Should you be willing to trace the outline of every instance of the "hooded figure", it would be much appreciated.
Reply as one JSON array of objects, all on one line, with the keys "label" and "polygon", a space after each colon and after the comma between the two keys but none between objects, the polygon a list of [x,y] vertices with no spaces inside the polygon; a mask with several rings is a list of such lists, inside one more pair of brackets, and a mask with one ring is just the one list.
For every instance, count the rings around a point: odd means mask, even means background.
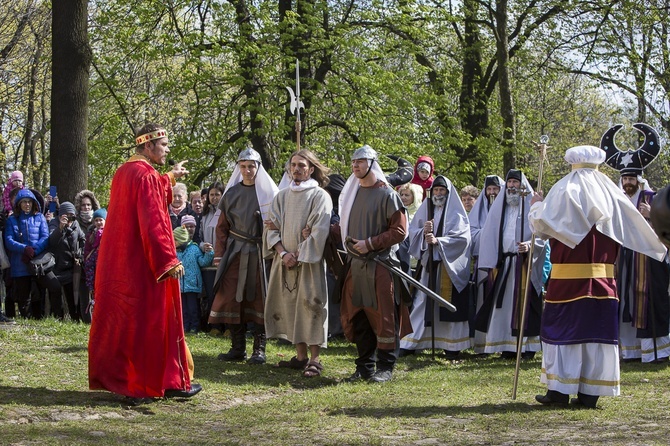
[{"label": "hooded figure", "polygon": [[31,273],[27,267],[30,260],[44,252],[48,246],[49,238],[48,226],[45,217],[41,212],[40,204],[31,191],[27,189],[20,189],[16,197],[13,214],[8,217],[5,227],[4,238],[10,261],[10,275],[13,280],[13,292],[19,304],[20,314],[24,317],[30,316],[30,301]]},{"label": "hooded figure", "polygon": [[[426,191],[431,187],[433,180],[434,166],[434,162],[431,157],[427,156],[420,156],[417,161],[414,167],[414,174],[411,183],[421,186],[424,191],[424,195],[423,198],[426,198]],[[428,172],[427,178],[423,179],[418,171],[423,170]]]},{"label": "hooded figure", "polygon": [[[421,282],[428,287],[430,276],[434,274],[436,286],[435,292],[457,307],[457,311],[452,313],[436,305],[421,291],[417,290],[411,315],[411,322],[414,332],[401,340],[400,347],[407,350],[425,349],[432,347],[432,335],[431,322],[435,324],[435,347],[444,350],[449,356],[456,357],[460,351],[470,347],[468,319],[468,284],[470,272],[469,252],[470,232],[467,214],[457,191],[450,180],[440,175],[433,181],[431,189],[431,198],[424,200],[409,226],[410,253],[413,257],[421,259],[422,269]],[[429,240],[434,240],[432,247],[433,263],[434,271],[429,271]],[[438,194],[446,189],[446,196]],[[436,193],[437,188],[443,189]]]},{"label": "hooded figure", "polygon": [[[92,191],[88,190],[82,190],[75,195],[74,204],[76,210],[75,214],[80,227],[87,234],[93,220],[93,213],[100,208],[100,204]],[[82,202],[87,197],[91,205],[90,209],[84,209],[85,207]]]},{"label": "hooded figure", "polygon": [[[475,352],[480,353],[490,353],[501,352],[504,358],[516,358],[518,327],[521,313],[520,308],[521,296],[525,293],[526,275],[528,267],[528,255],[532,235],[528,222],[531,198],[534,192],[525,176],[520,170],[512,169],[507,174],[505,186],[501,190],[490,209],[486,222],[480,233],[480,248],[478,254],[478,269],[484,273],[478,277],[483,278],[491,271],[496,271],[495,280],[478,309],[475,321]],[[533,267],[531,273],[531,291],[526,294],[530,299],[522,349],[524,358],[532,358],[535,352],[540,350],[539,332],[542,302],[540,297],[542,285],[543,262],[539,260],[545,258],[544,245],[543,240],[536,240],[533,252]]]}]

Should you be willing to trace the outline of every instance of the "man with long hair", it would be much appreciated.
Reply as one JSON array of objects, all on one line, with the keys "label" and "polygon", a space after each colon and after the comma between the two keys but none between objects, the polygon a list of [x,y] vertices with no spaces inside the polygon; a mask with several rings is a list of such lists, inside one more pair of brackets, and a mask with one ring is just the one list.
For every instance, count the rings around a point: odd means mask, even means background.
[{"label": "man with long hair", "polygon": [[292,179],[289,185],[278,193],[273,201],[269,215],[272,225],[267,232],[265,240],[266,248],[275,252],[268,287],[268,297],[265,308],[266,336],[288,340],[296,346],[296,356],[289,361],[279,361],[279,366],[301,370],[305,377],[319,376],[323,369],[319,356],[321,347],[326,347],[328,320],[327,314],[328,300],[325,262],[323,256],[326,240],[329,234],[332,208],[332,200],[324,188],[329,182],[329,169],[323,166],[311,151],[303,149],[292,154],[289,165]]}]

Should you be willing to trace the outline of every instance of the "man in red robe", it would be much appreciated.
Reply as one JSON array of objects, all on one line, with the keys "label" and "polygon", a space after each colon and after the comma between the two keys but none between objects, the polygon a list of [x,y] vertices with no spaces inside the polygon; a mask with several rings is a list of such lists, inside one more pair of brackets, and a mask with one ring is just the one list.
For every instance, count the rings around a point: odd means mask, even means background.
[{"label": "man in red robe", "polygon": [[170,173],[161,175],[151,164],[164,165],[169,151],[166,130],[155,124],[148,124],[138,131],[136,153],[117,170],[112,181],[110,199],[104,237],[100,245],[95,286],[95,309],[90,332],[89,351],[89,389],[104,389],[128,397],[132,404],[140,404],[158,397],[191,397],[202,389],[200,385],[192,383],[193,361],[184,339],[179,281],[184,269],[177,258],[168,211],[175,179],[187,174],[182,162],[175,165]]}]

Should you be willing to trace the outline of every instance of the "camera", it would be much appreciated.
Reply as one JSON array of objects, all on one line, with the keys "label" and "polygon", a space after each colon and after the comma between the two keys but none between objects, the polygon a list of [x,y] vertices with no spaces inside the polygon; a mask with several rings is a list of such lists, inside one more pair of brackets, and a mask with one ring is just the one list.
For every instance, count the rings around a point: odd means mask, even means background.
[{"label": "camera", "polygon": [[74,222],[76,220],[76,216],[74,215],[67,215],[67,220],[70,222]]}]

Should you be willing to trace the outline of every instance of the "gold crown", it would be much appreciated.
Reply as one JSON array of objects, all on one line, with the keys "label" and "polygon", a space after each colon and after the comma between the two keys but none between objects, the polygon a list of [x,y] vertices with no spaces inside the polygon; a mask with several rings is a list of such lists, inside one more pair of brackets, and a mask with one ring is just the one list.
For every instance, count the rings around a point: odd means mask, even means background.
[{"label": "gold crown", "polygon": [[159,130],[141,135],[136,138],[136,144],[139,145],[143,144],[146,142],[156,139],[162,138],[167,136],[167,134],[166,130],[160,129]]}]

